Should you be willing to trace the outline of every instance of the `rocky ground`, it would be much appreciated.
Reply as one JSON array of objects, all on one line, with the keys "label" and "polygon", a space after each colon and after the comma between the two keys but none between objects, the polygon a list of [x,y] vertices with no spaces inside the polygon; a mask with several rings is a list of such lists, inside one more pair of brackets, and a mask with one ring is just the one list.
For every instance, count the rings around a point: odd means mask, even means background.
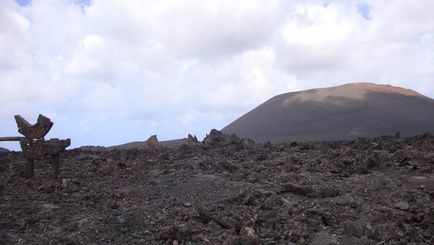
[{"label": "rocky ground", "polygon": [[434,136],[426,135],[405,139],[397,137],[382,137],[378,139],[335,142],[259,144],[214,132],[202,143],[186,144],[176,148],[151,147],[131,150],[70,150],[63,155],[60,177],[54,182],[49,162],[37,162],[34,180],[24,179],[25,160],[20,153],[9,152],[0,153],[0,244],[250,244],[434,244]]}]

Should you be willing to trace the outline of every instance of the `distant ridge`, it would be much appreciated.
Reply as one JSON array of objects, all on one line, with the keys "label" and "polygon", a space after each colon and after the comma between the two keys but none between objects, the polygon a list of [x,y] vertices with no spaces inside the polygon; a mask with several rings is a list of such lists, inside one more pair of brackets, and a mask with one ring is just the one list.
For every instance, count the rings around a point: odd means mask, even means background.
[{"label": "distant ridge", "polygon": [[184,144],[194,144],[198,142],[196,135],[187,134],[189,135],[186,138],[169,140],[163,141],[159,141],[156,135],[154,135],[150,137],[145,141],[137,141],[119,145],[113,146],[108,147],[107,149],[127,149],[142,148],[148,146],[154,145],[155,146],[160,146],[170,148],[172,148],[180,146]]},{"label": "distant ridge", "polygon": [[[136,142],[131,142],[119,145],[118,145],[107,147],[107,149],[119,149],[119,150],[123,149],[124,150],[129,149],[140,148],[144,145],[146,141],[134,141]],[[182,143],[186,140],[184,139],[175,139],[173,140],[161,141],[157,143],[161,146],[171,148],[182,145]]]},{"label": "distant ridge", "polygon": [[8,149],[0,147],[0,154],[6,153],[10,152]]},{"label": "distant ridge", "polygon": [[388,85],[380,85],[372,83],[352,83],[334,87],[308,90],[283,94],[274,97],[239,118],[222,129],[223,133],[234,133],[241,137],[250,138],[259,142],[268,141],[286,141],[341,140],[394,134],[399,131],[402,136],[409,136],[434,131],[434,100],[412,90]]}]

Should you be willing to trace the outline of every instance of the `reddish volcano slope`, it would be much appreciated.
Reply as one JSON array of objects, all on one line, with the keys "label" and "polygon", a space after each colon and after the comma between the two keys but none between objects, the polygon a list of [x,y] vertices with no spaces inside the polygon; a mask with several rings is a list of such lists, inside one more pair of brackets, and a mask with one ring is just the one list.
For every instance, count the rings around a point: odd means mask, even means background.
[{"label": "reddish volcano slope", "polygon": [[223,133],[234,133],[239,136],[253,139],[257,141],[280,141],[285,140],[302,141],[351,139],[363,137],[371,137],[394,134],[399,131],[402,136],[409,136],[434,131],[434,100],[420,94],[412,90],[386,85],[379,85],[371,83],[354,83],[335,87],[294,92],[280,95],[274,97],[264,103],[223,128]]}]

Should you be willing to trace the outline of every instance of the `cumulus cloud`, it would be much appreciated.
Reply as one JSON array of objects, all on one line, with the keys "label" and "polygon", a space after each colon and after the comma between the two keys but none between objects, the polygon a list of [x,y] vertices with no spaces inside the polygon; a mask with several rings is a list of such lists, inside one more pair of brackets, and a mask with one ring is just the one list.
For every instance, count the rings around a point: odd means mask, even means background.
[{"label": "cumulus cloud", "polygon": [[37,0],[27,1],[0,0],[0,102],[2,106],[0,113],[1,133],[11,132],[11,116],[17,112],[32,118],[38,113],[46,113],[65,125],[55,133],[74,136],[76,144],[112,144],[147,138],[147,134],[158,133],[163,139],[181,137],[190,132],[202,136],[212,127],[219,128],[274,95],[291,91],[358,81],[385,83],[412,88],[434,97],[434,30],[433,1],[423,0],[413,3],[401,0],[395,1],[352,0],[344,1],[222,0],[147,1],[137,0]]}]

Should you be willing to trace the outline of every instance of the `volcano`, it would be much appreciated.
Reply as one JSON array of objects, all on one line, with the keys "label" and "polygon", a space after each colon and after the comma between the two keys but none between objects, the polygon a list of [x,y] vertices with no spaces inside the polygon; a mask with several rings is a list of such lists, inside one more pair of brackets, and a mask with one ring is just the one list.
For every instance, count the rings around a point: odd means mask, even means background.
[{"label": "volcano", "polygon": [[283,141],[343,140],[375,137],[385,135],[394,135],[398,132],[405,137],[434,131],[434,100],[412,90],[388,85],[380,85],[372,83],[352,83],[334,87],[315,89],[288,93],[275,96],[239,118],[222,129],[223,133],[234,133],[241,137],[249,138],[259,142],[270,141],[274,142]]}]

